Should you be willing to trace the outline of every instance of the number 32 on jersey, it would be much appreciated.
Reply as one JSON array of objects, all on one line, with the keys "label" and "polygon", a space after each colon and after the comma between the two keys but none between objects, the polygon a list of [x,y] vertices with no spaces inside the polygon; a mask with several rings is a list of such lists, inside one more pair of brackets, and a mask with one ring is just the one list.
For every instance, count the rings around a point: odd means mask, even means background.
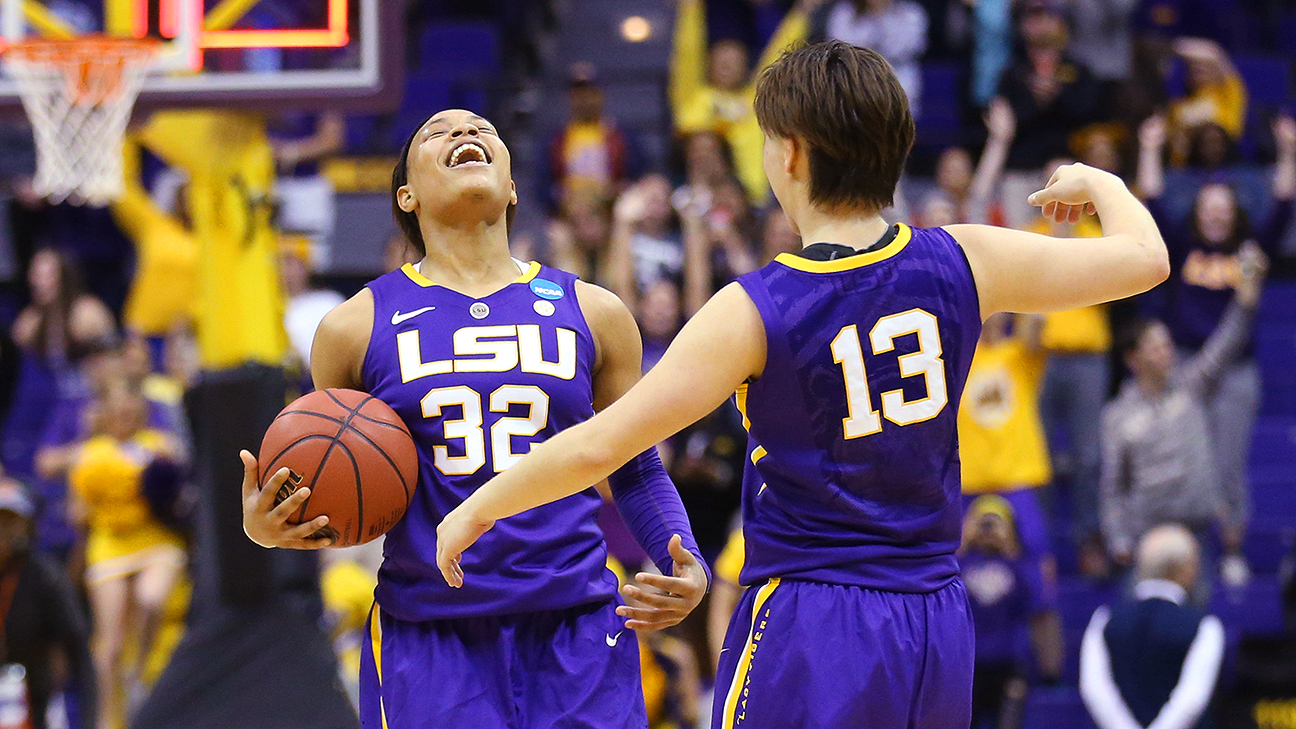
[{"label": "number 32 on jersey", "polygon": [[841,329],[832,341],[831,348],[835,363],[842,367],[849,416],[843,419],[844,434],[848,440],[882,432],[882,417],[899,426],[910,425],[932,419],[941,412],[948,402],[948,398],[941,341],[936,317],[920,308],[880,318],[869,333],[868,338],[873,355],[880,355],[894,351],[896,338],[910,334],[917,334],[918,351],[898,357],[901,378],[920,376],[924,378],[927,397],[906,402],[904,392],[898,388],[880,393],[880,412],[874,406],[868,383],[862,344],[857,326],[852,324]]}]

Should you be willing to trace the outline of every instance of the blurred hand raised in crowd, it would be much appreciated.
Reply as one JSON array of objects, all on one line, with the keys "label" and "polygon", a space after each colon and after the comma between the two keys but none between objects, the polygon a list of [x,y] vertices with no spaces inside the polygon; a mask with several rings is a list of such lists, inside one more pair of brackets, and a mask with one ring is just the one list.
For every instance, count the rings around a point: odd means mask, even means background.
[{"label": "blurred hand raised in crowd", "polygon": [[1283,114],[1275,119],[1272,124],[1272,130],[1279,155],[1296,153],[1296,119],[1289,115]]},{"label": "blurred hand raised in crowd", "polygon": [[710,191],[693,185],[678,188],[671,198],[671,204],[684,221],[701,221],[710,209],[712,198]]},{"label": "blurred hand raised in crowd", "polygon": [[1015,136],[1016,126],[1016,119],[1015,114],[1009,102],[1002,97],[995,97],[991,102],[984,116],[984,120],[990,139],[998,141],[1009,141]]},{"label": "blurred hand raised in crowd", "polygon": [[642,221],[647,211],[647,200],[643,188],[637,184],[625,189],[617,199],[614,205],[613,212],[614,220],[619,223],[636,223]]},{"label": "blurred hand raised in crowd", "polygon": [[1158,113],[1147,118],[1140,126],[1138,134],[1139,143],[1142,147],[1152,149],[1159,149],[1166,143],[1167,135],[1167,128],[1166,117],[1162,114]]},{"label": "blurred hand raised in crowd", "polygon": [[1255,241],[1246,241],[1239,250],[1238,259],[1241,277],[1235,290],[1239,303],[1248,307],[1255,307],[1263,290],[1263,283],[1268,271],[1269,262],[1267,256]]}]

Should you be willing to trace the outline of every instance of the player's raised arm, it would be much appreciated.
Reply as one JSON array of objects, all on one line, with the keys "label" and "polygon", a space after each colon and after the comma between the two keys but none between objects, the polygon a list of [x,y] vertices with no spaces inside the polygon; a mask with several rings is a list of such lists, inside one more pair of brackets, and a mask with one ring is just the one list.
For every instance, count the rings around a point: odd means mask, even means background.
[{"label": "player's raised arm", "polygon": [[464,578],[458,564],[460,554],[498,520],[579,492],[605,478],[639,454],[707,415],[731,396],[741,383],[763,371],[766,350],[764,328],[754,303],[738,284],[731,284],[718,293],[683,328],[658,364],[622,397],[588,421],[564,431],[532,449],[530,454],[483,486],[445,517],[438,529],[437,564],[450,585],[460,586]]},{"label": "player's raised arm", "polygon": [[1080,164],[1061,166],[1044,188],[1030,196],[1029,203],[1041,207],[1045,217],[1075,223],[1084,211],[1097,212],[1105,235],[1095,239],[1061,239],[1032,233],[979,225],[953,225],[946,228],[966,252],[977,286],[983,319],[999,312],[1043,313],[1072,309],[1132,296],[1149,290],[1168,278],[1170,267],[1165,244],[1150,213],[1115,175]]}]

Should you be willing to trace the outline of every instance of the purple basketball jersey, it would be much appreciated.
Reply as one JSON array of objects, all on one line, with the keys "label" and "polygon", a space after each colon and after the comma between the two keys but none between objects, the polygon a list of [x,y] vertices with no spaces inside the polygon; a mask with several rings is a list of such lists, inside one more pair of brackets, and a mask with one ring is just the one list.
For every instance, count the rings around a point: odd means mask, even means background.
[{"label": "purple basketball jersey", "polygon": [[948,584],[959,574],[955,554],[960,538],[960,467],[956,433],[957,408],[981,327],[978,298],[969,265],[954,239],[942,229],[912,229],[901,224],[894,238],[878,250],[823,262],[783,253],[772,263],[738,279],[760,312],[767,336],[767,359],[762,376],[741,388],[736,397],[751,433],[742,495],[746,556],[741,582],[749,586],[777,576],[897,592],[932,592]]},{"label": "purple basketball jersey", "polygon": [[375,308],[373,331],[363,367],[363,385],[369,393],[390,405],[411,429],[420,457],[420,484],[407,515],[387,534],[376,596],[383,610],[400,620],[413,621],[557,610],[613,598],[617,580],[606,567],[606,545],[595,520],[602,501],[594,488],[501,521],[464,555],[463,567],[469,576],[463,588],[449,589],[435,565],[435,530],[442,517],[497,473],[517,462],[534,444],[592,416],[593,339],[577,301],[574,276],[533,262],[515,282],[480,300],[432,283],[410,265],[370,282]]}]

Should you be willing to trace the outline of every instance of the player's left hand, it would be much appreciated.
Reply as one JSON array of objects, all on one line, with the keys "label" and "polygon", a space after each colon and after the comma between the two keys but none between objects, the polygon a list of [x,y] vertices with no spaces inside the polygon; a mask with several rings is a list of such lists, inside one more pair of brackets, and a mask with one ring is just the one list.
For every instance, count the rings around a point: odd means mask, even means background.
[{"label": "player's left hand", "polygon": [[477,518],[461,505],[446,515],[437,528],[436,562],[447,584],[454,588],[462,587],[464,582],[464,574],[460,564],[463,552],[494,526],[494,521]]},{"label": "player's left hand", "polygon": [[674,535],[667,546],[674,561],[673,570],[674,576],[669,576],[640,573],[636,575],[636,584],[628,584],[621,589],[628,604],[617,608],[617,614],[627,619],[626,628],[642,632],[650,632],[663,629],[679,623],[702,601],[707,589],[707,578],[704,570],[695,556],[683,547],[680,535]]}]

